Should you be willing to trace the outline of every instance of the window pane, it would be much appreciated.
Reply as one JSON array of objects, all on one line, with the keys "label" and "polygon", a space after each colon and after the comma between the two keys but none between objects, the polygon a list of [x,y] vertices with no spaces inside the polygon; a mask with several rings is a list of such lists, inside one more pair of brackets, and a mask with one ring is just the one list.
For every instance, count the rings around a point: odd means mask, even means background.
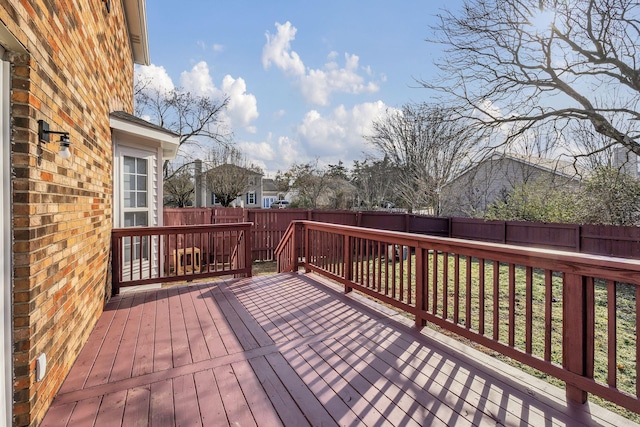
[{"label": "window pane", "polygon": [[131,180],[131,175],[127,175],[125,174],[123,178],[123,187],[124,191],[132,190],[136,189],[131,186],[135,183]]},{"label": "window pane", "polygon": [[147,207],[147,193],[146,191],[144,192],[138,192],[137,195],[137,203],[136,207]]},{"label": "window pane", "polygon": [[142,175],[146,175],[147,173],[147,160],[145,159],[137,159],[137,173]]},{"label": "window pane", "polygon": [[124,156],[124,173],[127,174],[131,174],[135,172],[135,169],[136,159],[132,157]]},{"label": "window pane", "polygon": [[134,226],[134,218],[135,220],[134,213],[124,213],[124,226],[126,227],[130,227]]},{"label": "window pane", "polygon": [[147,177],[146,175],[144,176],[138,176],[137,179],[137,185],[136,189],[146,191],[147,187]]},{"label": "window pane", "polygon": [[138,226],[147,226],[148,224],[147,217],[147,213],[145,212],[136,212],[135,215],[135,225]]},{"label": "window pane", "polygon": [[130,192],[125,192],[124,197],[124,206],[125,208],[134,207],[133,204],[133,202],[131,196],[132,193]]}]

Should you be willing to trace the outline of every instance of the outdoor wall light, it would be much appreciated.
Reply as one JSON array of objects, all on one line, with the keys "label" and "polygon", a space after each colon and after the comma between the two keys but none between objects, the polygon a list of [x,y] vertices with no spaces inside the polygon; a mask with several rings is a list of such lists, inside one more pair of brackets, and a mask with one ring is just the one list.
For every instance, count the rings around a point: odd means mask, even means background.
[{"label": "outdoor wall light", "polygon": [[65,132],[53,131],[49,129],[49,124],[43,120],[39,120],[38,123],[39,126],[38,131],[39,140],[43,142],[50,142],[50,134],[55,134],[60,135],[60,141],[59,139],[60,149],[58,155],[63,159],[68,159],[71,155],[69,148],[71,144],[69,137],[69,132]]}]

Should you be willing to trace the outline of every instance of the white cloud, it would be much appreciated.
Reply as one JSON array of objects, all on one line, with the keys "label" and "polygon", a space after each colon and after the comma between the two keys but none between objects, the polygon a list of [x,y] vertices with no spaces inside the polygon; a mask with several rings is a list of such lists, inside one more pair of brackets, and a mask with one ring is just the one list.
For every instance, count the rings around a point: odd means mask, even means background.
[{"label": "white cloud", "polygon": [[358,74],[359,68],[359,57],[356,55],[345,54],[345,66],[341,68],[336,62],[330,62],[326,63],[323,69],[311,70],[304,76],[300,78],[299,85],[302,93],[306,100],[314,104],[325,106],[329,104],[329,96],[334,92],[354,94],[358,94],[367,92],[372,93],[379,90],[379,86],[373,82],[365,82],[365,78]]},{"label": "white cloud", "polygon": [[205,61],[201,61],[194,66],[190,71],[183,71],[180,75],[180,83],[182,88],[187,91],[198,95],[215,97],[220,96],[220,91],[215,86],[211,77],[208,65]]},{"label": "white cloud", "polygon": [[[222,87],[222,91],[230,98],[226,113],[229,117],[233,126],[246,127],[252,122],[257,119],[259,115],[257,107],[257,98],[252,94],[246,93],[246,84],[243,78],[235,79],[229,75],[226,75],[223,80]],[[252,133],[256,133],[254,127]],[[251,131],[253,129],[249,128],[247,130]]]},{"label": "white cloud", "polygon": [[272,145],[265,141],[266,142],[241,142],[237,144],[237,147],[248,157],[250,162],[255,162],[260,161],[261,163],[265,163],[265,161],[271,161],[276,159],[276,153]]},{"label": "white cloud", "polygon": [[287,170],[292,164],[301,162],[303,160],[299,152],[299,145],[297,141],[288,137],[278,137],[277,148],[279,161],[272,165],[275,170]]},{"label": "white cloud", "polygon": [[335,109],[327,116],[323,116],[317,111],[313,110],[308,112],[301,123],[296,127],[296,137],[309,158],[321,157],[327,163],[341,161],[348,162],[361,157],[363,152],[368,148],[363,136],[370,133],[373,121],[379,118],[386,109],[385,104],[381,101],[359,104],[350,109],[340,106]]},{"label": "white cloud", "polygon": [[151,64],[148,66],[136,66],[134,72],[135,81],[140,84],[145,86],[143,87],[163,93],[168,92],[174,89],[174,85],[171,78],[164,67]]},{"label": "white cloud", "polygon": [[212,46],[212,50],[215,52],[219,53],[224,51],[225,49],[224,45],[215,43]]},{"label": "white cloud", "polygon": [[264,141],[258,142],[247,141],[238,143],[239,148],[245,153],[249,161],[265,165],[264,170],[268,173],[273,173],[278,170],[286,170],[294,163],[305,163],[318,158],[321,164],[335,164],[340,160],[349,165],[354,159],[362,159],[364,151],[368,151],[369,147],[363,136],[371,133],[373,122],[386,112],[387,106],[381,101],[359,104],[349,109],[341,105],[325,116],[315,109],[307,112],[299,124],[295,126],[292,136],[281,136],[277,137],[270,133]]},{"label": "white cloud", "polygon": [[274,36],[268,32],[266,34],[267,42],[263,49],[262,61],[264,69],[268,69],[272,65],[293,77],[303,96],[309,103],[325,106],[329,104],[329,98],[332,93],[341,93],[356,94],[377,92],[379,88],[378,84],[372,81],[367,82],[360,72],[371,78],[373,74],[370,67],[359,67],[359,56],[345,53],[344,57],[345,63],[342,68],[336,61],[339,56],[338,52],[332,51],[328,54],[328,61],[322,68],[312,69],[305,66],[298,53],[292,50],[291,43],[295,38],[297,30],[288,20],[285,24],[276,23],[277,32]]},{"label": "white cloud", "polygon": [[221,98],[225,96],[229,96],[229,103],[226,110],[223,112],[222,117],[232,129],[239,128],[243,128],[252,133],[256,133],[256,128],[250,125],[259,115],[257,107],[257,99],[253,94],[247,93],[246,82],[241,78],[234,79],[231,75],[224,76],[222,83],[221,88],[217,88],[213,82],[207,62],[202,61],[197,64],[189,71],[185,71],[181,73],[180,80],[181,86],[186,90],[198,95],[207,96],[214,98]]},{"label": "white cloud", "polygon": [[268,32],[266,34],[267,42],[263,49],[262,59],[263,67],[267,70],[272,64],[276,67],[284,71],[293,75],[303,75],[305,71],[304,65],[298,54],[294,51],[291,51],[291,43],[295,38],[297,30],[288,20],[285,24],[276,23],[277,32],[274,36]]}]

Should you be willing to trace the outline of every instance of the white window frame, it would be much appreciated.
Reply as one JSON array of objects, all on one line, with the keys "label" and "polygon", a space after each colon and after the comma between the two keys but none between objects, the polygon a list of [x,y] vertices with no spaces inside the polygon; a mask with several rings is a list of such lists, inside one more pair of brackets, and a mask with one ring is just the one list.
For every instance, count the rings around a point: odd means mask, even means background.
[{"label": "white window frame", "polygon": [[254,191],[248,191],[246,197],[246,201],[247,205],[255,205],[256,203],[256,192]]},{"label": "white window frame", "polygon": [[[118,174],[119,185],[118,186],[119,194],[117,195],[119,207],[118,218],[120,227],[125,227],[124,217],[126,212],[147,212],[147,224],[152,226],[153,209],[154,209],[152,197],[152,187],[153,183],[152,178],[154,172],[152,167],[154,158],[157,155],[154,152],[136,149],[130,147],[120,146],[118,156],[118,165],[119,169]],[[124,157],[131,157],[147,160],[147,208],[128,208],[124,206]]]},{"label": "white window frame", "polygon": [[0,340],[3,348],[0,363],[0,424],[11,425],[12,413],[13,373],[12,358],[12,273],[11,214],[12,210],[11,203],[10,120],[10,63],[3,60],[4,56],[4,48],[0,45],[0,165],[2,169],[2,179],[0,193],[0,201],[2,208],[0,215],[0,241],[3,249],[0,261],[0,284],[0,306],[2,318],[0,322]]},{"label": "white window frame", "polygon": [[[120,227],[125,227],[125,215],[128,213],[138,213],[145,212],[147,216],[147,226],[153,226],[153,208],[154,210],[152,195],[153,175],[155,172],[153,169],[153,163],[156,153],[125,146],[120,146],[118,150],[118,189],[119,193],[117,196],[119,207],[119,219]],[[146,172],[146,207],[126,207],[124,202],[125,196],[124,180],[125,172],[124,164],[126,157],[145,160],[147,165]],[[138,251],[134,250],[134,260],[128,259],[130,253],[128,249],[132,243],[136,246],[143,245],[142,250],[142,261],[148,262],[151,255],[151,249],[152,245],[148,238],[135,237],[133,243],[127,237],[123,242],[123,251],[125,266],[129,265],[133,261],[134,263],[140,260],[137,256]]]}]

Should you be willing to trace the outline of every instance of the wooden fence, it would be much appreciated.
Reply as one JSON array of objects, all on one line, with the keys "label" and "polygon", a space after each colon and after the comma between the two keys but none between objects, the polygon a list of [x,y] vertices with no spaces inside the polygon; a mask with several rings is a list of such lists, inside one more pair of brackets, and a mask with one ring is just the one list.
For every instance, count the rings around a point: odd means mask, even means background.
[{"label": "wooden fence", "polygon": [[307,221],[298,221],[291,224],[276,252],[279,272],[295,272],[300,266],[343,284],[346,292],[355,289],[414,316],[417,328],[429,322],[564,381],[568,399],[581,403],[592,393],[640,414],[638,374],[640,370],[640,345],[635,331],[640,330],[640,261],[610,258],[561,251],[376,230]]},{"label": "wooden fence", "polygon": [[296,220],[310,220],[328,223],[437,236],[569,251],[636,259],[640,258],[640,228],[594,225],[553,224],[543,223],[506,221],[490,221],[468,218],[444,218],[402,213],[377,211],[349,211],[286,209],[198,208],[164,209],[164,224],[169,226],[176,225],[215,224],[241,222],[253,222],[253,249],[252,256],[254,261],[274,261],[274,251],[290,222]]}]

